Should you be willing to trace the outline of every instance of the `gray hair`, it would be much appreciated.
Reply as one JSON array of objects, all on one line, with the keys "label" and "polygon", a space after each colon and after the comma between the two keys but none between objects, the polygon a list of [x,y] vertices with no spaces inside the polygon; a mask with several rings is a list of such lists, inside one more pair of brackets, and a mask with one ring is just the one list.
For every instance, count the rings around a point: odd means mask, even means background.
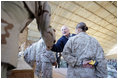
[{"label": "gray hair", "polygon": [[61,28],[61,32],[62,30],[62,28],[65,27],[69,30],[69,27],[65,25],[64,24]]}]

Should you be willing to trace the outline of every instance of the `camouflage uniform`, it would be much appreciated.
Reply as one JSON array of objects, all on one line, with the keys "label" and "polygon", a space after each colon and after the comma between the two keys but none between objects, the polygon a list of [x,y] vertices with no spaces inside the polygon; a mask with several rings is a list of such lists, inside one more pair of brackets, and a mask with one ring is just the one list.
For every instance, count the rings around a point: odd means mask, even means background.
[{"label": "camouflage uniform", "polygon": [[52,78],[52,64],[57,61],[56,60],[54,53],[51,51],[44,50],[46,51],[41,54],[42,68],[42,77],[45,78]]},{"label": "camouflage uniform", "polygon": [[47,47],[45,45],[45,44],[43,40],[44,39],[40,39],[37,43],[36,50],[36,65],[35,74],[39,77],[41,77],[42,70],[41,69],[42,64],[41,59],[41,53],[45,52],[42,50]]},{"label": "camouflage uniform", "polygon": [[[88,78],[92,77],[90,78],[101,77],[99,78],[107,77],[107,63],[104,57],[104,53],[102,48],[96,39],[90,36],[84,32],[81,32],[75,36],[70,38],[66,44],[63,51],[62,56],[63,56],[65,60],[69,65],[67,72],[67,77],[72,78]],[[86,68],[82,66],[82,61],[84,61],[85,60],[96,60],[98,63],[96,67],[94,66],[91,68],[87,68],[86,66]]]},{"label": "camouflage uniform", "polygon": [[[34,20],[35,17],[36,21],[36,22],[38,26],[38,30],[40,30],[41,35],[45,42],[48,47],[51,48],[51,47],[54,43],[55,37],[55,35],[52,28],[48,25],[50,25],[50,18],[51,10],[49,5],[48,2],[44,1],[13,1],[2,1],[1,4],[1,22],[2,22],[1,26],[2,31],[1,38],[2,38],[1,41],[2,45],[1,46],[1,60],[3,68],[6,68],[2,71],[7,71],[2,73],[4,77],[8,75],[5,73],[9,70],[13,69],[17,67],[17,58],[18,46],[17,42],[18,42],[19,33],[23,31],[25,27],[26,26]],[[11,50],[5,50],[9,48]],[[10,29],[10,30],[8,29],[9,27]],[[43,10],[43,14],[42,12]],[[48,41],[47,39],[48,37]]]}]

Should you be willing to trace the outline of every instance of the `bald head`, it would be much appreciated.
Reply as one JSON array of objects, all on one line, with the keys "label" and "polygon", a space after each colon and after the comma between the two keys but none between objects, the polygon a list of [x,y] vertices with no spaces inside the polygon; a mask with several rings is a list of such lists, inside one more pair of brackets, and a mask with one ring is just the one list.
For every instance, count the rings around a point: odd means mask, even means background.
[{"label": "bald head", "polygon": [[70,31],[69,33],[69,28],[68,27],[64,25],[63,27],[62,25],[61,31],[64,36],[65,36],[69,35]]}]

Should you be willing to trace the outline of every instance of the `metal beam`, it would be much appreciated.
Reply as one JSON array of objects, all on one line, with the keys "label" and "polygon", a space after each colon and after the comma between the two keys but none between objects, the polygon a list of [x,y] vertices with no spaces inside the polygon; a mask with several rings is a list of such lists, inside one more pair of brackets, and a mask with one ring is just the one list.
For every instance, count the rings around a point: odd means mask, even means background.
[{"label": "metal beam", "polygon": [[116,16],[108,10],[98,3],[96,2],[98,1],[93,1],[94,3],[98,5],[102,8],[104,9],[116,18],[118,17]]},{"label": "metal beam", "polygon": [[100,16],[97,15],[91,11],[87,9],[79,4],[77,4],[77,3],[73,1],[72,3],[73,3],[79,6],[79,7],[83,8],[89,12],[100,18],[104,20],[110,24],[116,27],[118,27],[114,25],[106,20]]}]

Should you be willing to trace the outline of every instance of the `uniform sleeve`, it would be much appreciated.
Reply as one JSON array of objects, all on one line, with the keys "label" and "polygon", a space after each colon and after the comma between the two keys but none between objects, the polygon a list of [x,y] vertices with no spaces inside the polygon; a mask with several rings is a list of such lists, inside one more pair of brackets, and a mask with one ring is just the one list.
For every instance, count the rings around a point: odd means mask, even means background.
[{"label": "uniform sleeve", "polygon": [[50,58],[51,63],[52,63],[56,62],[56,58],[53,52],[52,51]]},{"label": "uniform sleeve", "polygon": [[77,57],[72,55],[72,47],[71,40],[68,40],[68,41],[65,46],[63,51],[62,55],[64,59],[70,66],[74,67],[76,62],[77,62]]},{"label": "uniform sleeve", "polygon": [[104,52],[102,48],[98,42],[98,47],[97,45],[98,48],[97,49],[96,60],[98,63],[96,67],[96,76],[100,78],[104,78],[107,77],[107,62],[104,56]]},{"label": "uniform sleeve", "polygon": [[62,39],[59,39],[56,44],[54,44],[51,50],[55,52],[62,52],[64,47],[64,45],[62,41]]}]

